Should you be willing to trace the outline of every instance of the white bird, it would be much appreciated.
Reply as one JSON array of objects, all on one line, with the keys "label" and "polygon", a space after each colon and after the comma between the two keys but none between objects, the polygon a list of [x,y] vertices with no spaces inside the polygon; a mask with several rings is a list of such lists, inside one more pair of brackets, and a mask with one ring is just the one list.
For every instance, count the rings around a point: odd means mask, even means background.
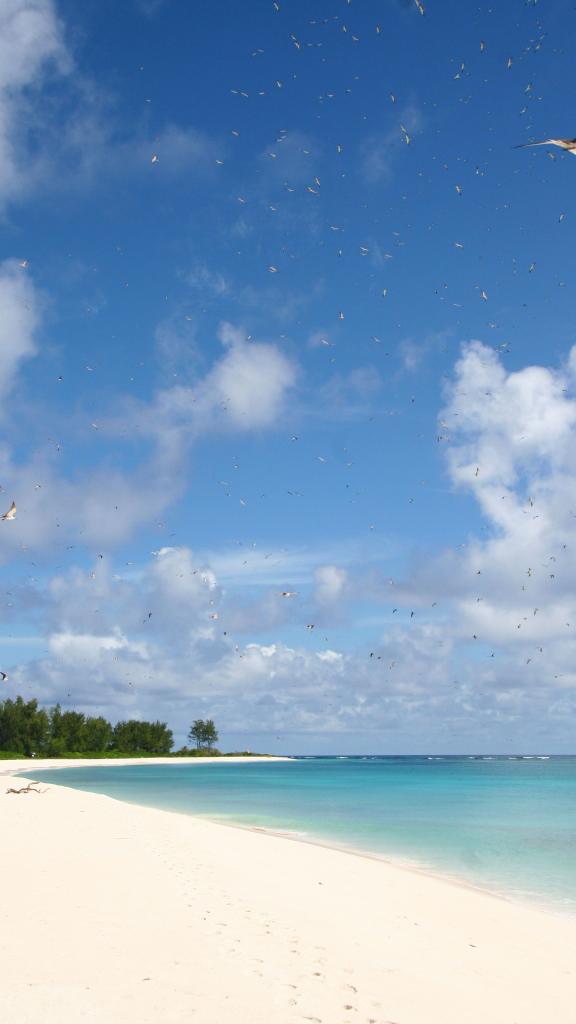
[{"label": "white bird", "polygon": [[291,598],[296,597],[298,592],[283,591],[282,593],[281,591],[281,596],[285,598]]},{"label": "white bird", "polygon": [[523,144],[515,146],[514,148],[527,148],[535,146],[548,145],[553,145],[573,153],[576,155],[576,139],[554,139],[550,139]]},{"label": "white bird", "polygon": [[7,521],[14,520],[16,516],[16,505],[14,501],[13,501],[8,511],[3,514],[0,519]]}]

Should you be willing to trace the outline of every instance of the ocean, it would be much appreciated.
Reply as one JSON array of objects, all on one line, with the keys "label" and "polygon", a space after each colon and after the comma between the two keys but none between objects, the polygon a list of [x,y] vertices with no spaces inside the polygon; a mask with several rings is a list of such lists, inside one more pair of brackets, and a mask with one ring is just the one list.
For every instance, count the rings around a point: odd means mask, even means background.
[{"label": "ocean", "polygon": [[220,822],[287,833],[294,838],[336,846],[389,858],[469,882],[494,892],[576,913],[576,757],[361,757],[302,758],[291,762],[221,764],[114,766],[70,768],[25,773],[28,778],[103,794],[128,802],[194,815]]}]

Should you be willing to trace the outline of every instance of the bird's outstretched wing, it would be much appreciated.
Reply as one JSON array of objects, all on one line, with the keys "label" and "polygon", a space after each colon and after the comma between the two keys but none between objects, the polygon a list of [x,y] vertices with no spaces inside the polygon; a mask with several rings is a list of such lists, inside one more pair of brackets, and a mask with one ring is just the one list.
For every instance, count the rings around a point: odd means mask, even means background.
[{"label": "bird's outstretched wing", "polygon": [[549,140],[545,140],[539,141],[523,144],[516,145],[512,148],[528,148],[536,146],[556,144],[556,140],[547,139]]},{"label": "bird's outstretched wing", "polygon": [[13,501],[8,511],[3,514],[0,518],[3,520],[13,520],[16,515],[16,505],[14,501]]},{"label": "bird's outstretched wing", "polygon": [[576,148],[576,139],[568,139],[550,138],[550,139],[532,142],[515,146],[514,148],[526,148],[545,145],[554,145],[567,150],[572,150]]}]

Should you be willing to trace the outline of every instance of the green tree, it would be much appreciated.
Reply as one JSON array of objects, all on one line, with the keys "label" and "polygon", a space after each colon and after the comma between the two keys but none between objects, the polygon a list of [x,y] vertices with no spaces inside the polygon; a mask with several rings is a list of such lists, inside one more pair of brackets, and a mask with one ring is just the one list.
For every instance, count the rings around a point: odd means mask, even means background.
[{"label": "green tree", "polygon": [[204,734],[204,721],[199,719],[193,722],[188,733],[188,739],[195,742],[198,749],[202,746]]},{"label": "green tree", "polygon": [[218,740],[218,733],[213,720],[202,720],[198,719],[193,722],[188,735],[188,739],[192,740],[196,743],[197,749],[212,749]]},{"label": "green tree", "polygon": [[63,712],[59,703],[48,710],[39,707],[36,699],[25,702],[21,696],[0,701],[0,751],[9,751],[29,757],[33,753],[56,757],[76,753],[105,753],[111,750],[128,754],[141,753],[168,755],[173,747],[173,735],[167,724],[159,721],[147,722],[133,720],[120,722],[114,727],[103,717],[88,717],[80,712],[71,710]]},{"label": "green tree", "polygon": [[60,756],[68,752],[82,752],[88,749],[85,745],[85,726],[86,720],[85,715],[79,712],[71,711],[62,712],[61,706],[58,704],[49,711],[49,728],[50,736],[48,750],[49,756]]},{"label": "green tree", "polygon": [[109,722],[104,717],[87,717],[84,724],[82,752],[87,752],[100,753],[104,752],[108,749],[112,742],[113,730]]},{"label": "green tree", "polygon": [[159,721],[149,723],[149,739],[151,751],[162,755],[166,755],[170,753],[173,745],[173,734],[166,724]]},{"label": "green tree", "polygon": [[84,750],[84,739],[85,723],[86,719],[84,713],[73,711],[67,711],[62,714],[60,722],[61,735],[64,740],[65,749],[68,751],[79,752]]},{"label": "green tree", "polygon": [[145,749],[143,744],[144,740],[144,731],[143,727],[144,723],[136,720],[129,720],[117,722],[113,729],[112,748],[120,752],[127,753]]},{"label": "green tree", "polygon": [[173,734],[166,724],[159,721],[152,723],[135,720],[119,721],[113,729],[112,748],[120,752],[139,752],[162,754],[169,754],[173,744]]},{"label": "green tree", "polygon": [[49,744],[49,717],[43,709],[38,710],[38,701],[35,699],[25,702],[22,697],[17,697],[15,701],[8,699],[0,704],[0,749],[21,753],[29,756],[33,753],[43,753]]}]

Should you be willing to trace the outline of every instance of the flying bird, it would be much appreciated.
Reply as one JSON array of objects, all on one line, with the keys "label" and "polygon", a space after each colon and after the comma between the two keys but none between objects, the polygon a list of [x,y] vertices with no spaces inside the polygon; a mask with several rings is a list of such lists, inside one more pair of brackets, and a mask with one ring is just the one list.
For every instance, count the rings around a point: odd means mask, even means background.
[{"label": "flying bird", "polygon": [[554,139],[550,139],[523,144],[515,146],[514,148],[527,148],[535,146],[548,145],[553,145],[573,153],[576,155],[576,139]]},{"label": "flying bird", "polygon": [[2,682],[8,680],[8,674],[2,671],[0,671],[0,675],[1,679]]},{"label": "flying bird", "polygon": [[3,514],[0,518],[6,521],[14,520],[16,516],[16,505],[14,501],[13,501],[8,511]]}]

